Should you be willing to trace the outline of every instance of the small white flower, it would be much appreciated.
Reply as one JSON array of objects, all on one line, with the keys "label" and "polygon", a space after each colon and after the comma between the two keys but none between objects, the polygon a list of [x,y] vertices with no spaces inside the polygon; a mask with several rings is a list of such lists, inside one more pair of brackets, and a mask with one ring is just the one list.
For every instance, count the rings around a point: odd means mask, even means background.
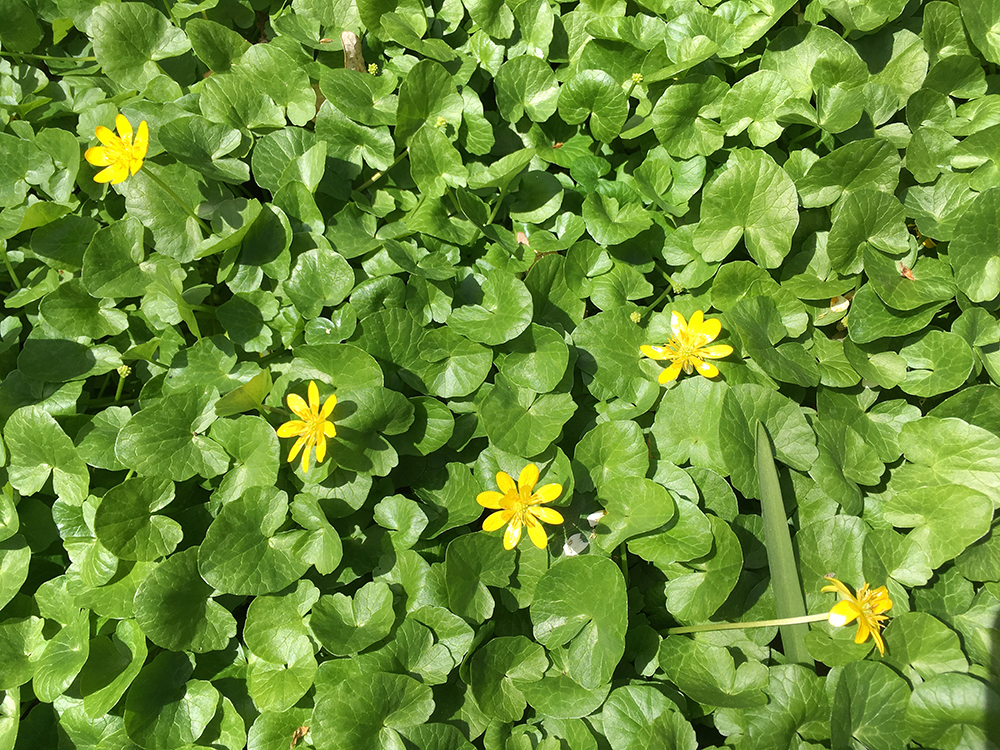
[{"label": "small white flower", "polygon": [[593,513],[587,516],[588,522],[591,528],[595,528],[600,522],[607,514],[607,510],[601,510]]},{"label": "small white flower", "polygon": [[589,541],[581,534],[577,533],[569,537],[563,547],[563,556],[577,556],[589,547]]}]

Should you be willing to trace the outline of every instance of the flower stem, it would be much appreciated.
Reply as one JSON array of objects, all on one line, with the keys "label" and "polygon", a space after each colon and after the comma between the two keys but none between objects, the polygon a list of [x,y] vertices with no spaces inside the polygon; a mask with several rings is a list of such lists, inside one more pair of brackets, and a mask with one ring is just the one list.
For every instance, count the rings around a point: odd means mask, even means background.
[{"label": "flower stem", "polygon": [[650,314],[655,311],[658,305],[673,291],[672,288],[668,287],[645,309],[640,320],[645,319]]},{"label": "flower stem", "polygon": [[152,171],[148,169],[143,171],[165,192],[172,197],[175,202],[191,217],[195,219],[206,233],[211,236],[212,230],[204,220],[200,217],[179,197],[175,191],[171,188],[158,176]]},{"label": "flower stem", "polygon": [[405,148],[395,159],[391,165],[385,171],[377,171],[369,179],[356,189],[359,192],[367,188],[379,179],[386,173],[395,167],[408,153],[408,148]]},{"label": "flower stem", "polygon": [[775,627],[823,621],[829,619],[826,613],[797,617],[773,619],[761,621],[726,623],[710,623],[701,625],[670,628],[665,631],[667,635],[673,635],[715,631]]},{"label": "flower stem", "polygon": [[507,193],[508,185],[505,184],[501,190],[500,194],[491,211],[486,223],[487,225],[492,224],[499,210],[501,204]]}]

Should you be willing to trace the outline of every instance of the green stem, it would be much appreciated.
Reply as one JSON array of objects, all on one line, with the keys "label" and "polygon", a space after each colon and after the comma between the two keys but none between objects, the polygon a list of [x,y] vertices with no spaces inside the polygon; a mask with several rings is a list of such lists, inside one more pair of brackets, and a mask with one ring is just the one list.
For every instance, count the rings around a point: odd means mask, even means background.
[{"label": "green stem", "polygon": [[408,153],[408,148],[406,148],[398,155],[390,166],[385,171],[378,171],[364,183],[356,189],[359,192],[367,188],[402,161]]},{"label": "green stem", "polygon": [[497,200],[494,204],[486,223],[487,225],[492,224],[499,210],[501,204],[507,193],[508,185],[504,185]]},{"label": "green stem", "polygon": [[814,134],[821,129],[817,126],[813,127],[797,136],[788,142],[788,146],[793,145],[802,140]]},{"label": "green stem", "polygon": [[788,626],[823,621],[828,619],[828,613],[788,618],[783,618],[760,621],[728,623],[711,623],[700,625],[670,628],[665,631],[667,635],[673,635],[716,631]]},{"label": "green stem", "polygon": [[204,220],[200,217],[178,196],[176,192],[151,170],[146,169],[145,172],[161,189],[173,198],[173,199],[188,215],[196,220],[209,237],[212,235],[212,230]]},{"label": "green stem", "polygon": [[96,57],[91,56],[81,57],[68,57],[40,55],[25,53],[16,53],[4,51],[0,51],[0,56],[4,56],[14,58],[26,58],[46,61],[46,60],[66,62],[96,62]]},{"label": "green stem", "polygon": [[21,290],[22,286],[18,278],[10,261],[7,251],[6,242],[2,242],[3,258],[4,263],[9,274],[16,287]]},{"label": "green stem", "polygon": [[116,390],[114,401],[116,404],[119,402],[123,389],[125,377],[119,373],[119,379]]},{"label": "green stem", "polygon": [[654,312],[659,304],[672,292],[672,288],[668,287],[654,300],[652,304],[648,306],[642,314],[640,320],[644,320],[649,315]]}]

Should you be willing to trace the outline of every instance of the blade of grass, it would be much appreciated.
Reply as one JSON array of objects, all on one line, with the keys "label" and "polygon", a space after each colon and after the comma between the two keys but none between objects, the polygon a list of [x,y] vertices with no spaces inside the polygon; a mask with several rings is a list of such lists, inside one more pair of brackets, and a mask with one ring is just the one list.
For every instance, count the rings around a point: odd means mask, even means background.
[{"label": "blade of grass", "polygon": [[[803,617],[806,613],[802,588],[794,555],[780,487],[769,437],[763,424],[758,421],[756,425],[756,463],[768,561],[778,618]],[[804,639],[808,624],[779,626],[787,661],[813,666],[814,662],[807,650]]]}]

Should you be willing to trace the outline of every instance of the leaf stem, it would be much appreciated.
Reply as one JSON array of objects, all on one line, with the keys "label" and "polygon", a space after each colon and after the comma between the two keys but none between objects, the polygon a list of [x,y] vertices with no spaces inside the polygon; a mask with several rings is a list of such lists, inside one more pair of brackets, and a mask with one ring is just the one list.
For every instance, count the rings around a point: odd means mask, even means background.
[{"label": "leaf stem", "polygon": [[500,192],[500,194],[493,206],[487,221],[487,225],[492,224],[499,210],[500,205],[506,196],[509,183],[503,186]]},{"label": "leaf stem", "polygon": [[746,622],[716,623],[709,623],[701,625],[670,628],[664,632],[668,635],[673,635],[726,630],[749,629],[802,624],[823,621],[829,619],[826,613],[796,617],[773,619],[769,620]]},{"label": "leaf stem", "polygon": [[3,259],[5,266],[12,280],[17,288],[21,290],[22,286],[15,272],[8,255],[6,241],[1,241],[0,245],[2,245]]},{"label": "leaf stem", "polygon": [[4,56],[14,58],[26,58],[45,61],[78,62],[96,62],[96,57],[92,56],[76,57],[71,57],[53,56],[24,53],[17,53],[5,51],[0,51],[0,56]]},{"label": "leaf stem", "polygon": [[379,179],[386,173],[392,170],[395,166],[401,162],[404,157],[408,154],[408,148],[404,148],[404,150],[398,155],[390,166],[383,171],[377,171],[364,183],[356,189],[359,192],[367,188]]},{"label": "leaf stem", "polygon": [[208,236],[212,236],[212,230],[204,220],[195,213],[193,209],[182,200],[173,189],[168,186],[164,181],[151,170],[147,169],[144,172],[186,212],[190,217],[195,219]]}]

